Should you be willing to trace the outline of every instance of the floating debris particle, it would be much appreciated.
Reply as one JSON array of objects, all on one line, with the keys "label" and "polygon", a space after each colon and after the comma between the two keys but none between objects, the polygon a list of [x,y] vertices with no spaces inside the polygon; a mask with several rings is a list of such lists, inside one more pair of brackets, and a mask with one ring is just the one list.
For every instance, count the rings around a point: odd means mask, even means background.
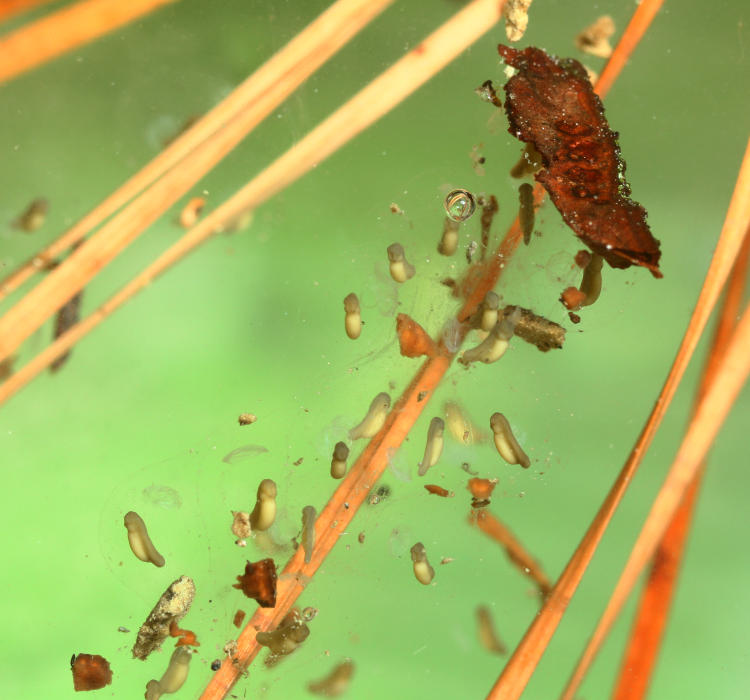
[{"label": "floating debris particle", "polygon": [[413,563],[413,568],[416,579],[424,585],[428,585],[433,581],[435,571],[429,563],[424,546],[421,542],[417,542],[410,550]]},{"label": "floating debris particle", "polygon": [[346,660],[339,664],[324,678],[320,680],[308,683],[307,687],[310,692],[314,694],[326,697],[337,697],[345,693],[349,686],[354,670],[354,663],[350,660]]},{"label": "floating debris particle", "polygon": [[461,466],[462,470],[471,475],[476,475],[479,473],[473,470],[472,470],[469,463],[464,462]]},{"label": "floating debris particle", "polygon": [[360,424],[356,426],[349,431],[349,438],[352,440],[363,439],[368,439],[372,437],[380,431],[384,424],[391,404],[391,399],[389,394],[382,392],[373,399],[370,405],[368,412]]},{"label": "floating debris particle", "polygon": [[481,645],[489,652],[501,655],[507,654],[508,650],[505,644],[501,641],[496,632],[491,613],[488,607],[484,606],[478,606],[476,610],[476,614],[478,626],[478,634]]},{"label": "floating debris particle", "polygon": [[491,495],[498,482],[498,479],[487,479],[474,477],[468,481],[467,488],[472,495],[472,508],[479,508],[486,507],[490,502]]},{"label": "floating debris particle", "polygon": [[403,215],[404,211],[400,208],[398,204],[394,203],[391,203],[389,208],[391,212],[392,213],[398,215]]},{"label": "floating debris particle", "polygon": [[496,90],[491,80],[487,80],[474,90],[474,91],[482,100],[491,104],[499,108],[503,108],[503,104],[501,99],[497,94]]},{"label": "floating debris particle", "polygon": [[144,562],[151,563],[158,567],[163,567],[165,563],[164,557],[157,551],[150,538],[145,524],[141,517],[136,513],[131,511],[124,516],[124,524],[128,533],[128,539],[130,547],[134,555],[140,560]]},{"label": "floating debris particle", "polygon": [[347,468],[347,461],[350,451],[347,445],[343,442],[337,442],[334,448],[331,463],[331,476],[336,479],[340,479],[345,476]]},{"label": "floating debris particle", "polygon": [[391,492],[391,488],[386,484],[382,484],[375,489],[369,494],[368,499],[368,503],[371,505],[376,505],[385,500],[390,496]]},{"label": "floating debris particle", "polygon": [[396,324],[396,330],[399,341],[401,355],[410,358],[414,358],[422,356],[433,357],[437,355],[438,349],[436,344],[425,330],[419,324],[406,314],[401,313],[397,315]]},{"label": "floating debris particle", "polygon": [[178,220],[180,226],[185,229],[191,228],[198,220],[206,203],[205,197],[194,197],[189,200],[180,213]]},{"label": "floating debris particle", "polygon": [[238,421],[240,426],[250,425],[257,421],[257,415],[250,413],[243,413],[239,415]]},{"label": "floating debris particle", "polygon": [[454,189],[446,196],[444,204],[446,212],[449,218],[457,222],[461,222],[465,221],[473,215],[476,209],[476,202],[474,197],[468,190],[462,189]]},{"label": "floating debris particle", "polygon": [[246,615],[245,611],[238,609],[235,613],[233,619],[233,624],[236,628],[240,628],[243,622]]},{"label": "floating debris particle", "polygon": [[263,479],[258,487],[256,504],[250,516],[250,525],[253,531],[264,531],[270,528],[275,519],[277,507],[276,505],[277,487],[275,482],[270,479]]},{"label": "floating debris particle", "polygon": [[472,263],[474,254],[475,254],[479,246],[475,240],[469,242],[466,248],[465,255],[467,263],[470,264]]},{"label": "floating debris particle", "polygon": [[418,472],[419,476],[424,476],[431,467],[435,465],[441,456],[444,444],[444,434],[445,424],[444,420],[438,417],[434,417],[430,422],[428,430],[426,446],[423,459],[419,464],[419,468]]},{"label": "floating debris particle", "polygon": [[165,485],[153,484],[141,490],[143,497],[152,504],[160,508],[169,510],[174,509],[179,509],[182,505],[182,500],[179,493],[173,488]]},{"label": "floating debris particle", "polygon": [[261,607],[270,608],[275,607],[276,601],[277,573],[273,559],[267,558],[254,563],[247,561],[244,574],[237,576],[238,583],[233,584],[233,588],[241,590],[247,597],[255,600]]},{"label": "floating debris particle", "polygon": [[454,561],[455,561],[455,559],[451,557],[443,557],[440,562],[441,565],[445,565]]},{"label": "floating debris particle", "polygon": [[245,546],[246,544],[245,540],[251,536],[252,532],[252,528],[250,524],[250,513],[242,511],[231,511],[233,518],[231,529],[232,533],[238,538],[237,542],[238,546]]},{"label": "floating debris particle", "polygon": [[43,198],[35,198],[27,207],[22,214],[11,223],[13,228],[29,233],[33,232],[40,228],[45,222],[49,209],[49,203],[47,199]]},{"label": "floating debris particle", "polygon": [[356,294],[350,293],[344,298],[345,320],[345,329],[347,336],[351,339],[357,339],[361,333],[362,324],[360,306],[359,300]]},{"label": "floating debris particle", "polygon": [[212,661],[210,666],[211,670],[215,672],[219,670],[221,666],[221,661],[217,659],[216,659]]},{"label": "floating debris particle", "polygon": [[234,464],[246,458],[260,454],[267,453],[268,449],[260,445],[248,444],[234,449],[228,453],[222,458],[222,462],[229,464]]},{"label": "floating debris particle", "polygon": [[117,631],[123,633],[130,633],[130,629],[127,628],[123,626],[119,626]]},{"label": "floating debris particle", "polygon": [[170,623],[169,632],[170,636],[179,638],[175,645],[176,646],[200,646],[200,644],[197,640],[196,632],[180,629],[175,620]]},{"label": "floating debris particle", "polygon": [[71,660],[71,667],[75,691],[87,691],[100,689],[111,684],[113,675],[108,661],[103,657],[99,655],[82,653],[74,656]]},{"label": "floating debris particle", "polygon": [[306,640],[310,633],[309,628],[305,622],[298,608],[293,608],[282,620],[278,627],[274,631],[257,632],[256,641],[260,644],[269,648],[269,653],[266,657],[264,662],[267,667],[275,666],[281,658],[292,653]]},{"label": "floating debris particle", "polygon": [[169,635],[169,629],[172,622],[178,623],[188,612],[195,596],[195,585],[192,579],[186,576],[182,576],[171,584],[162,595],[139,630],[132,652],[134,658],[145,659],[155,650],[161,647],[163,642]]},{"label": "floating debris particle", "polygon": [[147,683],[146,687],[145,700],[157,700],[164,694],[169,694],[177,692],[184,684],[188,675],[190,662],[193,655],[190,651],[183,647],[175,650],[172,655],[168,667],[159,681],[153,679]]},{"label": "floating debris particle", "polygon": [[615,23],[610,15],[605,15],[600,17],[578,34],[575,39],[575,44],[578,49],[588,54],[602,58],[609,58],[613,50],[609,40],[615,31]]},{"label": "floating debris particle", "polygon": [[518,309],[520,313],[515,326],[515,335],[526,342],[536,346],[541,352],[546,352],[552,349],[561,349],[564,343],[566,331],[564,327],[539,315],[528,309],[521,307],[510,305],[504,308],[502,313],[505,318],[510,318]]},{"label": "floating debris particle", "polygon": [[436,495],[443,497],[453,497],[455,494],[442,487],[438,485],[432,484],[427,484],[423,487],[431,494]]},{"label": "floating debris particle", "polygon": [[528,456],[521,447],[514,436],[507,418],[501,413],[495,412],[490,419],[490,426],[493,432],[495,445],[499,453],[504,460],[510,464],[518,464],[524,468],[530,467],[530,460]]},{"label": "floating debris particle", "polygon": [[358,541],[360,544],[364,544],[366,535],[365,534],[363,531],[358,534]]},{"label": "floating debris particle", "polygon": [[566,309],[580,309],[585,298],[585,294],[575,287],[570,286],[564,290],[561,295],[560,300]]},{"label": "floating debris particle", "polygon": [[505,21],[505,27],[506,35],[509,41],[516,42],[522,38],[528,26],[528,10],[533,0],[506,0],[503,10]]}]

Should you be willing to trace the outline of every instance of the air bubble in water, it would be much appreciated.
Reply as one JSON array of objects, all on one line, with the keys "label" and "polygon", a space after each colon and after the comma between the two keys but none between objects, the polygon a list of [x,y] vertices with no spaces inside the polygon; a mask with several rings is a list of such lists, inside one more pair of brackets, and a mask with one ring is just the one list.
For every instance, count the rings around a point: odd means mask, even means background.
[{"label": "air bubble in water", "polygon": [[469,191],[462,189],[457,189],[450,192],[446,197],[444,205],[449,218],[455,221],[461,222],[466,220],[472,216],[476,208],[476,203],[474,197]]}]

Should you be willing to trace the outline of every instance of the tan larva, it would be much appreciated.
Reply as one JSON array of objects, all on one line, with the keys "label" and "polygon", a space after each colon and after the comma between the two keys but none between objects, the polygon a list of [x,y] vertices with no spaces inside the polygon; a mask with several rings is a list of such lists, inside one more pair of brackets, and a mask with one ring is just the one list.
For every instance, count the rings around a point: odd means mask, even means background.
[{"label": "tan larva", "polygon": [[309,636],[310,631],[298,608],[293,608],[283,619],[274,631],[258,632],[255,640],[260,644],[269,648],[269,653],[264,662],[267,667],[275,666],[279,660],[295,651]]},{"label": "tan larva", "polygon": [[310,692],[317,695],[321,695],[325,697],[337,697],[343,694],[348,689],[354,670],[354,663],[348,659],[337,665],[325,678],[318,681],[308,683],[307,687]]},{"label": "tan larva", "polygon": [[375,397],[371,403],[368,412],[360,424],[356,426],[349,431],[349,439],[354,440],[363,438],[368,439],[374,436],[384,425],[391,403],[391,398],[387,393],[383,392]]},{"label": "tan larva", "polygon": [[183,685],[187,678],[189,670],[189,664],[193,655],[188,649],[183,646],[176,649],[171,656],[169,664],[165,672],[159,681],[153,679],[147,683],[145,696],[146,700],[157,700],[164,694],[169,694],[177,692]]},{"label": "tan larva", "polygon": [[419,466],[418,476],[423,476],[427,473],[428,469],[435,465],[439,459],[443,449],[445,423],[440,417],[433,417],[429,426],[425,451],[423,459]]},{"label": "tan larva", "polygon": [[466,351],[459,359],[460,363],[467,365],[473,362],[482,362],[486,364],[492,363],[500,359],[504,354],[514,333],[515,327],[520,317],[520,312],[517,308],[510,316],[497,322],[486,338],[476,347]]},{"label": "tan larva", "polygon": [[356,294],[350,293],[344,298],[345,320],[345,328],[347,336],[351,339],[357,339],[361,333],[362,323],[360,309],[360,304]]},{"label": "tan larva", "polygon": [[345,476],[347,468],[347,461],[350,451],[347,445],[342,442],[338,442],[335,446],[333,452],[331,464],[331,476],[336,479],[340,479]]},{"label": "tan larva", "polygon": [[414,574],[417,580],[424,585],[429,585],[432,581],[434,577],[434,569],[429,563],[424,546],[421,542],[417,542],[410,550],[413,563]]},{"label": "tan larva", "polygon": [[406,260],[404,248],[400,243],[394,243],[387,248],[387,252],[390,265],[389,266],[391,277],[398,283],[404,283],[415,275],[415,267]]},{"label": "tan larva", "polygon": [[448,256],[454,255],[458,247],[460,222],[454,220],[446,216],[444,222],[442,237],[438,247],[438,251],[441,255]]},{"label": "tan larva", "polygon": [[144,522],[137,513],[130,511],[124,516],[124,524],[128,533],[128,539],[130,547],[134,555],[140,560],[144,562],[151,563],[158,567],[163,567],[165,563],[164,557],[157,551],[151,540]]},{"label": "tan larva", "polygon": [[512,431],[509,423],[503,414],[496,412],[490,417],[490,426],[493,432],[495,445],[501,457],[510,464],[518,464],[525,468],[530,467],[530,460],[528,456],[517,441]]},{"label": "tan larva", "polygon": [[258,487],[256,504],[250,516],[250,524],[253,531],[264,531],[270,528],[275,519],[277,506],[276,505],[277,487],[274,481],[270,479],[264,479]]}]

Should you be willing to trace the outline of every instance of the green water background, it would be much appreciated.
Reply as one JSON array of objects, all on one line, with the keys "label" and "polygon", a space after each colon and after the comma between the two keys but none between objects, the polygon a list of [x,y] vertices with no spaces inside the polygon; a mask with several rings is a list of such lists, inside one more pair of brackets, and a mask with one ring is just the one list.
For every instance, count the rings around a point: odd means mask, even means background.
[{"label": "green water background", "polygon": [[[230,510],[250,509],[259,480],[270,476],[280,485],[278,538],[295,536],[304,504],[322,508],[334,485],[327,473],[331,449],[380,390],[398,396],[420,364],[399,356],[393,315],[405,311],[436,334],[457,307],[439,280],[466,268],[462,253],[449,260],[436,255],[445,188],[459,186],[499,197],[496,238],[514,217],[517,183],[506,175],[521,149],[506,131],[505,117],[477,99],[472,89],[488,78],[503,80],[495,45],[505,37],[500,25],[396,109],[305,177],[259,208],[248,231],[216,237],[142,293],[84,340],[58,375],[44,374],[0,410],[0,462],[3,466],[2,683],[6,698],[72,698],[68,659],[73,652],[100,653],[111,661],[115,679],[98,697],[141,698],[146,682],[164,672],[168,652],[138,662],[129,657],[135,631],[168,583],[184,573],[194,578],[199,592],[186,624],[202,642],[180,697],[198,697],[225,642],[235,636],[234,610],[255,608],[230,586],[248,558],[264,556],[254,545],[239,550],[229,530]],[[671,363],[709,262],[746,143],[750,100],[750,40],[746,2],[667,2],[606,100],[607,115],[620,140],[634,197],[648,209],[651,227],[662,243],[664,280],[654,280],[644,269],[605,270],[603,295],[574,328],[556,299],[563,287],[578,280],[565,269],[579,245],[548,202],[537,217],[542,236],[518,252],[498,289],[507,302],[525,305],[569,327],[565,350],[544,354],[518,341],[496,366],[452,369],[383,478],[393,494],[377,506],[365,506],[299,601],[320,609],[305,647],[271,671],[256,662],[234,691],[237,697],[306,698],[305,684],[348,656],[358,665],[349,698],[482,698],[504,664],[480,647],[473,617],[477,604],[491,605],[501,637],[513,647],[538,609],[531,585],[493,543],[467,525],[464,461],[500,481],[491,508],[523,540],[553,578],[560,573],[628,453]],[[181,1],[0,87],[0,264],[4,274],[54,238],[153,156],[187,118],[208,109],[327,6],[325,2]],[[714,448],[667,637],[651,698],[745,698],[749,681],[746,439],[749,395],[744,391]],[[190,194],[206,191],[210,208],[216,206],[456,10],[460,3],[399,1],[386,11],[294,94]],[[696,361],[524,696],[543,700],[556,697],[601,611],[683,431],[697,375]],[[451,441],[429,479],[456,492],[455,499],[428,498],[416,473],[428,424],[446,400],[458,400],[480,424],[495,410],[506,412],[533,461],[529,471],[508,467],[487,444],[468,448]],[[536,0],[524,45],[537,45],[601,69],[602,61],[576,51],[572,36],[601,13],[614,16],[619,35],[637,3]],[[87,287],[82,308],[89,312],[182,233],[174,223],[177,205]],[[629,605],[580,692],[588,700],[608,696],[633,610]],[[128,549],[121,516],[132,508],[143,516],[168,564],[163,570],[138,562]],[[7,226],[33,197],[44,195],[52,202],[46,226],[30,236]],[[399,288],[387,277],[385,247],[401,241],[418,270],[417,278]],[[434,587],[419,586],[413,577],[408,548],[421,539],[433,563],[452,557],[436,574]],[[351,290],[360,294],[366,326],[356,344],[344,337],[342,299]],[[49,323],[23,345],[21,363],[44,347],[51,332]],[[267,449],[232,464],[221,462],[227,452],[248,443]],[[469,153],[479,144],[486,174],[475,173]],[[235,417],[246,410],[259,415],[256,425],[240,428]],[[478,237],[477,216],[462,229],[462,244]],[[174,489],[180,501],[154,497],[153,486]],[[392,201],[406,213],[390,214]]]}]

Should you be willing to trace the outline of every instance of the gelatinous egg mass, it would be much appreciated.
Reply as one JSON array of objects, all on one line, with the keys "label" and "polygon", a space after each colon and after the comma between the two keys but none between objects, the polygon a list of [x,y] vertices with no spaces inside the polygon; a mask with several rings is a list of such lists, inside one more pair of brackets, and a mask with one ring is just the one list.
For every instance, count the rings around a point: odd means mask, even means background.
[{"label": "gelatinous egg mass", "polygon": [[469,191],[462,189],[457,189],[452,191],[447,195],[444,203],[446,212],[449,218],[455,221],[461,222],[466,220],[474,214],[476,207],[476,203],[474,197]]}]

